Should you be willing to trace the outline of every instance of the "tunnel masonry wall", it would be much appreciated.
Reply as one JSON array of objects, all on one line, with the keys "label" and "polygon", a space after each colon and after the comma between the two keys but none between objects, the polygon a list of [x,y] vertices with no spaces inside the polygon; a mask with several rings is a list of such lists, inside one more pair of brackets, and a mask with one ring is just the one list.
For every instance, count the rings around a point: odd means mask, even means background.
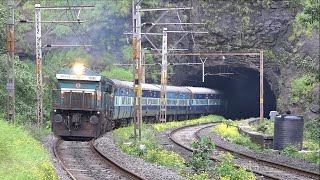
[{"label": "tunnel masonry wall", "polygon": [[272,149],[273,147],[273,136],[260,133],[253,131],[250,129],[250,125],[251,125],[259,121],[259,118],[251,118],[247,120],[246,120],[241,123],[238,124],[238,129],[241,134],[243,134],[248,135],[253,142],[260,145],[265,148]]}]

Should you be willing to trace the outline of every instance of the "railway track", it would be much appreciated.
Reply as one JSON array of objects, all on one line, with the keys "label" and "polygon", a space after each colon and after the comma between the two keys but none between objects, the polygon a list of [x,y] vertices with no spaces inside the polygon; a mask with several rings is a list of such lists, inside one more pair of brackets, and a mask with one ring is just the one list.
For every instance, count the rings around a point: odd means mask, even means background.
[{"label": "railway track", "polygon": [[68,141],[64,141],[59,139],[55,143],[53,148],[55,155],[72,180],[81,179],[123,179],[121,180],[130,179],[136,179],[140,180],[144,179],[138,175],[123,168],[106,157],[102,155],[102,153],[97,150],[94,145],[94,140],[88,142]]},{"label": "railway track", "polygon": [[[221,151],[227,151],[232,153],[235,157],[235,161],[238,166],[240,165],[245,167],[249,167],[253,170],[251,171],[260,177],[268,179],[319,179],[319,174],[313,172],[305,171],[303,169],[292,167],[287,165],[274,162],[249,156],[231,149],[227,149],[222,146],[216,145],[216,150],[210,160],[220,161],[216,158]],[[195,125],[187,126],[173,130],[169,135],[171,140],[176,144],[192,152],[191,143],[197,140],[200,138],[198,134],[202,130],[210,128],[217,123],[213,123],[211,124],[199,125]]]}]

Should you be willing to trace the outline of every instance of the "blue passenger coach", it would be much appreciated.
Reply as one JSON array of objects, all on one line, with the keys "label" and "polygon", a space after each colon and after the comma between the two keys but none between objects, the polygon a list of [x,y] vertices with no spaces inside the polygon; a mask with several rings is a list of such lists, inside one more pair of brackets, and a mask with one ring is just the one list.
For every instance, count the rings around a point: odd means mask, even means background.
[{"label": "blue passenger coach", "polygon": [[190,90],[192,94],[190,101],[191,102],[190,106],[191,106],[190,114],[204,114],[219,113],[220,109],[220,102],[222,97],[222,93],[220,91],[207,88],[197,87],[185,87]]}]

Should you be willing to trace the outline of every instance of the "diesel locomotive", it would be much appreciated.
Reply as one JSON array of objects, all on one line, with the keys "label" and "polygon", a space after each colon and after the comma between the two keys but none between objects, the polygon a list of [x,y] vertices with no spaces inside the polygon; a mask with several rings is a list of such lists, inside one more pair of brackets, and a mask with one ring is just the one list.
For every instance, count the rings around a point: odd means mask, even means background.
[{"label": "diesel locomotive", "polygon": [[[72,68],[60,72],[56,77],[58,82],[56,89],[52,89],[52,108],[51,113],[52,129],[55,135],[64,139],[90,139],[95,138],[104,133],[122,125],[131,123],[133,120],[133,105],[134,97],[133,82],[122,81],[101,76],[95,72],[81,65],[76,65]],[[198,117],[202,115],[223,113],[224,108],[223,93],[217,90],[207,88],[193,87],[189,87],[167,86],[166,98],[167,110],[167,121],[180,120]],[[142,83],[142,111],[143,121],[148,122],[154,122],[158,121],[160,109],[160,85],[148,84]]]}]

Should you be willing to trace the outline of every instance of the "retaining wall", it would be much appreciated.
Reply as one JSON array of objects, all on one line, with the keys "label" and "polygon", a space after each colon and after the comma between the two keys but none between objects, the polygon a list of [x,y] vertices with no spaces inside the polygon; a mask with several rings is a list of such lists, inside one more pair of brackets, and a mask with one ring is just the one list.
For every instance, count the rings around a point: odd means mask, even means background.
[{"label": "retaining wall", "polygon": [[260,120],[258,119],[260,118],[251,118],[249,119],[244,121],[238,124],[238,129],[240,133],[248,135],[253,142],[260,145],[265,148],[272,149],[273,147],[273,136],[264,134],[254,131],[250,129],[250,125],[255,123]]}]

